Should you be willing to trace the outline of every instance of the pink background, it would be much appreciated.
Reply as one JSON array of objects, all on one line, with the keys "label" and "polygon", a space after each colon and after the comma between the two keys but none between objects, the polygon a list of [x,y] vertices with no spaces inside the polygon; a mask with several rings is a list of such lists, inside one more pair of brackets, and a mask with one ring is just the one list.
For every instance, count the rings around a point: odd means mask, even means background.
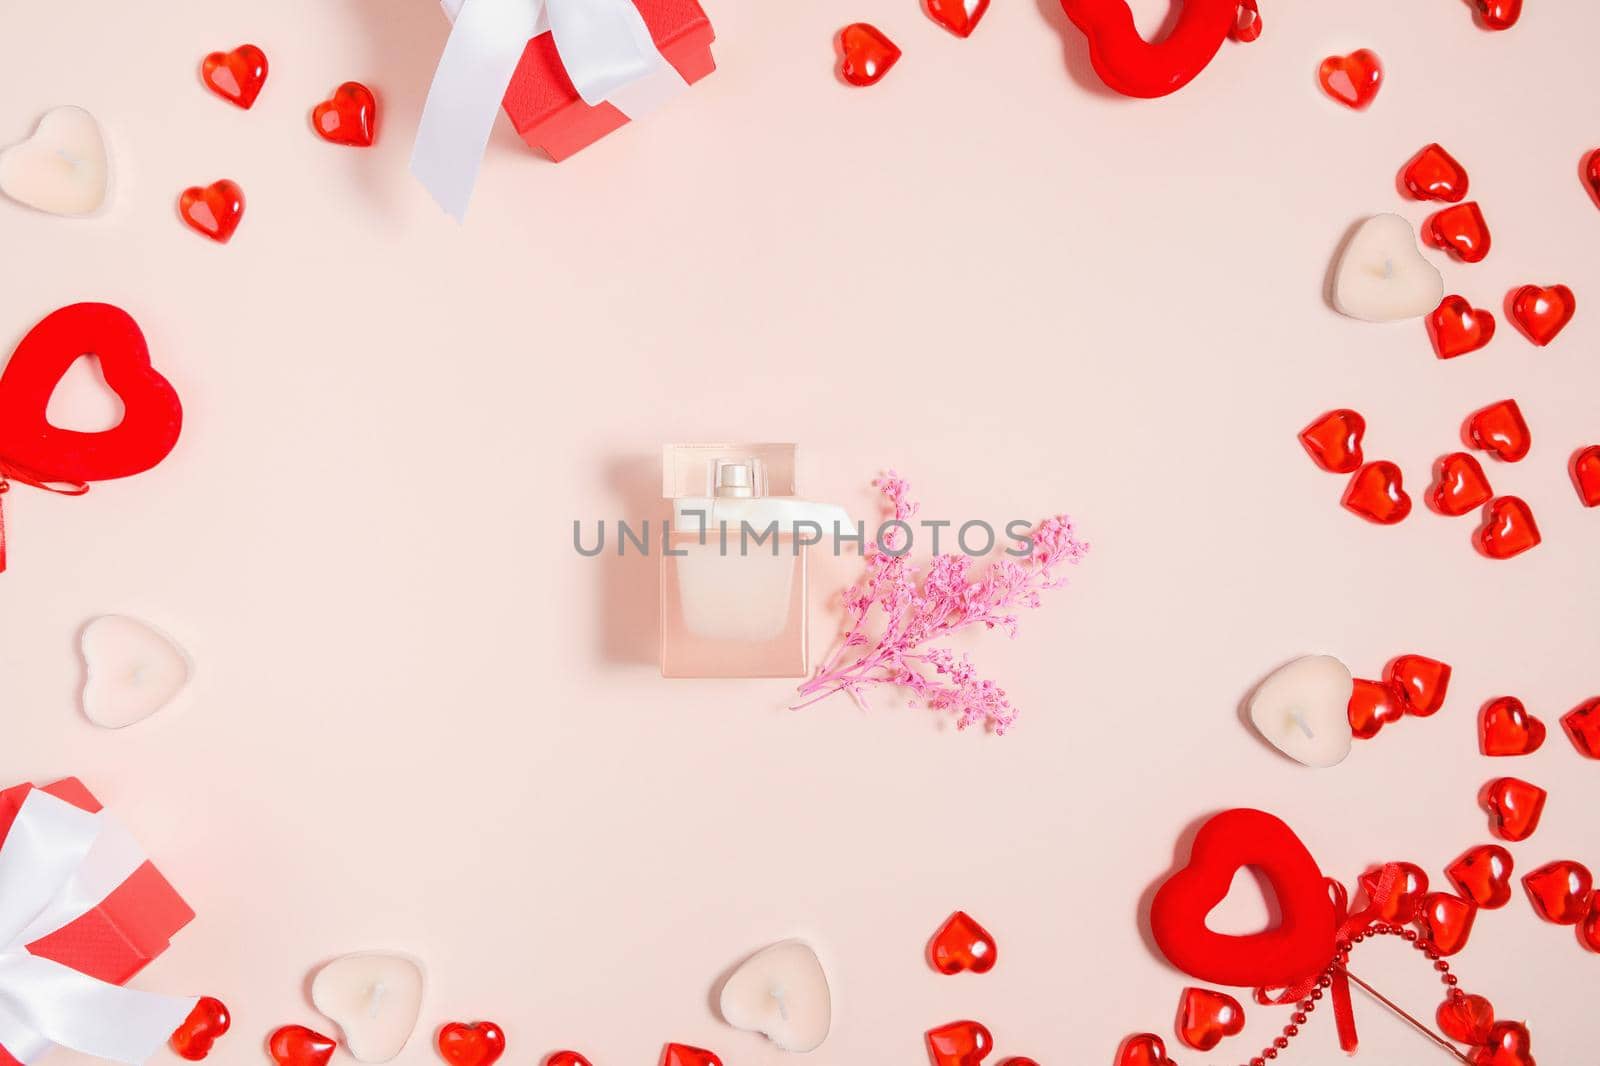
[{"label": "pink background", "polygon": [[[823,955],[836,991],[836,1030],[812,1062],[920,1062],[925,1029],[966,1015],[985,1021],[1004,1056],[1098,1065],[1128,1032],[1170,1029],[1182,978],[1140,935],[1141,902],[1196,819],[1228,805],[1259,805],[1289,819],[1331,873],[1404,857],[1434,872],[1488,833],[1474,794],[1489,777],[1515,772],[1551,789],[1544,827],[1514,851],[1520,871],[1565,856],[1600,866],[1600,772],[1557,732],[1558,715],[1597,691],[1600,513],[1579,507],[1565,468],[1575,447],[1600,440],[1599,216],[1576,176],[1594,126],[1600,10],[1538,1],[1509,34],[1480,31],[1463,1],[1263,4],[1266,30],[1173,98],[1136,104],[1100,90],[1054,0],[999,0],[971,40],[953,39],[906,1],[712,4],[720,70],[679,103],[556,167],[524,151],[502,120],[466,227],[447,221],[405,171],[412,132],[447,25],[431,0],[111,4],[58,0],[0,12],[0,140],[23,136],[49,105],[86,105],[112,137],[119,199],[103,219],[65,222],[0,202],[0,350],[56,305],[101,298],[132,311],[188,408],[183,441],[161,468],[71,501],[20,488],[5,501],[13,567],[0,581],[1,780],[80,775],[130,824],[202,915],[139,984],[222,995],[237,1019],[220,1061],[249,1063],[273,1026],[315,1022],[303,985],[317,963],[348,950],[391,947],[425,958],[432,978],[421,1033],[400,1061],[430,1063],[430,1030],[447,1019],[497,1019],[521,1064],[571,1045],[602,1066],[653,1063],[668,1039],[709,1046],[737,1065],[785,1061],[759,1036],[727,1030],[709,1000],[726,968],[770,941],[802,935]],[[790,715],[784,682],[663,682],[654,669],[655,560],[580,560],[569,546],[572,519],[655,514],[661,441],[744,438],[800,441],[804,492],[872,514],[871,476],[891,464],[911,479],[930,516],[998,521],[1070,510],[1096,549],[1013,644],[993,635],[971,647],[1025,714],[1007,738],[957,733],[885,692],[863,714],[842,698]],[[1522,282],[1570,283],[1584,308],[1555,345],[1536,350],[1508,326],[1486,351],[1441,363],[1417,321],[1383,328],[1339,318],[1322,300],[1330,254],[1349,225],[1373,212],[1429,213],[1395,192],[1400,164],[1435,138],[1465,162],[1495,235],[1485,264],[1441,263],[1450,289],[1494,310]],[[1274,665],[1311,650],[1336,654],[1366,677],[1403,650],[1438,655],[1457,669],[1445,712],[1394,726],[1329,772],[1280,759],[1238,721],[1240,698]],[[1533,914],[1520,890],[1507,909],[1484,915],[1456,970],[1505,1015],[1530,1019],[1540,1061],[1573,1062],[1592,1050],[1595,957]],[[1546,543],[1511,563],[1475,555],[1472,518],[1445,520],[1420,507],[1429,469],[1472,409],[1507,395],[1520,400],[1537,440],[1527,461],[1487,472],[1535,508]],[[178,634],[198,663],[191,706],[117,735],[95,730],[76,711],[78,629],[103,611],[133,612]],[[1420,506],[1401,527],[1375,528],[1339,509],[1343,480],[1313,469],[1294,434],[1321,411],[1345,404],[1367,415],[1369,454],[1399,461]],[[374,85],[384,106],[377,148],[353,152],[314,138],[308,108],[349,77]],[[921,959],[927,936],[957,906],[990,925],[1003,959],[988,977],[940,978]],[[830,35],[853,18],[874,19],[907,53],[880,87],[850,91],[831,76]],[[1498,693],[1519,694],[1553,731],[1535,757],[1489,761],[1475,753],[1475,710]],[[273,73],[253,112],[239,112],[199,87],[199,57],[249,39],[267,50]],[[231,246],[213,246],[176,221],[179,190],[227,175],[244,185],[250,208]],[[1382,53],[1389,80],[1369,113],[1347,112],[1315,89],[1318,60],[1365,45]],[[1362,952],[1357,971],[1426,1015],[1440,986],[1410,955],[1387,943]],[[1373,1004],[1357,1003],[1366,1061],[1438,1058]],[[1247,1059],[1285,1018],[1253,1007],[1247,1034],[1192,1062]],[[1320,1015],[1290,1057],[1309,1066],[1344,1061]],[[857,569],[847,560],[817,567],[817,607]],[[1140,0],[1144,29],[1160,26],[1166,0]]]}]

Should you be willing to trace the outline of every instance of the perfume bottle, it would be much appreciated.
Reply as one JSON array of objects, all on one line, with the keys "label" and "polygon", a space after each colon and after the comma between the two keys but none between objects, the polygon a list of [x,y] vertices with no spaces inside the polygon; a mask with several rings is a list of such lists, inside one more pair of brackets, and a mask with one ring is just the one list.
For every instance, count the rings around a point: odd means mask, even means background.
[{"label": "perfume bottle", "polygon": [[841,532],[854,535],[857,531],[842,508],[795,497],[796,446],[792,444],[693,444],[666,446],[663,457],[663,493],[674,505],[661,553],[661,673],[668,677],[804,677],[809,669],[807,554],[810,544],[834,543]]}]

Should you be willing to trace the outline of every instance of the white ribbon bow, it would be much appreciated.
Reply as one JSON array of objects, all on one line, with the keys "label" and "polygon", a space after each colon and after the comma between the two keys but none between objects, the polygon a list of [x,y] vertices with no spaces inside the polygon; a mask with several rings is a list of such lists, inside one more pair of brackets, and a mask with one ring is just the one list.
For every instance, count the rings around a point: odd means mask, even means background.
[{"label": "white ribbon bow", "polygon": [[29,792],[0,850],[0,1047],[25,1066],[37,1061],[53,1045],[135,1066],[155,1053],[194,1009],[196,998],[162,996],[108,984],[54,961],[29,954],[25,946],[66,926],[95,908],[146,861],[133,837],[103,814],[87,812],[37,788]]},{"label": "white ribbon bow", "polygon": [[584,102],[592,107],[607,101],[631,118],[639,118],[686,88],[687,83],[657,48],[633,0],[441,0],[454,25],[435,74],[420,121],[410,168],[445,210],[460,222],[464,216],[498,109],[529,40],[549,30],[565,70]]}]

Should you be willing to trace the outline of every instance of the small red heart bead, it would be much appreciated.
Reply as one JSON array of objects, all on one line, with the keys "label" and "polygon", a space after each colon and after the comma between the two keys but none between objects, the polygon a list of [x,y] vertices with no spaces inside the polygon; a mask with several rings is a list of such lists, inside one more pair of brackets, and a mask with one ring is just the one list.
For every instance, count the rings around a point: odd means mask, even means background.
[{"label": "small red heart bead", "polygon": [[1591,951],[1600,953],[1600,891],[1591,896],[1589,911],[1578,927],[1578,935],[1581,944]]},{"label": "small red heart bead", "polygon": [[312,113],[312,124],[319,136],[332,143],[356,147],[365,147],[374,144],[377,113],[376,100],[371,90],[360,82],[350,81],[339,86],[330,98],[316,105]]},{"label": "small red heart bead", "polygon": [[290,1025],[275,1030],[268,1038],[268,1049],[271,1056],[280,1066],[324,1066],[330,1060],[337,1045],[334,1040],[304,1026]]},{"label": "small red heart bead", "polygon": [[227,1032],[231,1024],[230,1015],[225,1005],[218,999],[207,996],[200,998],[185,1020],[173,1033],[169,1042],[175,1053],[188,1061],[199,1061],[205,1059],[212,1049],[215,1042]]},{"label": "small red heart bead", "polygon": [[1483,348],[1494,337],[1496,322],[1490,311],[1474,308],[1460,295],[1447,295],[1436,309],[1428,315],[1426,322],[1429,334],[1438,356],[1443,359],[1453,358]]},{"label": "small red heart bead", "polygon": [[1167,1057],[1164,1042],[1154,1034],[1143,1033],[1130,1036],[1121,1044],[1114,1066],[1178,1066],[1175,1062]]},{"label": "small red heart bead", "polygon": [[1183,1043],[1196,1050],[1207,1051],[1218,1045],[1224,1038],[1236,1035],[1242,1030],[1245,1019],[1243,1008],[1235,998],[1228,994],[1195,987],[1187,987],[1181,995],[1177,1023],[1177,1033]]},{"label": "small red heart bead", "polygon": [[988,10],[991,0],[924,0],[925,9],[930,18],[957,36],[964,38],[969,37]]},{"label": "small red heart bead", "polygon": [[666,1046],[663,1056],[662,1066],[723,1066],[720,1058],[710,1051],[686,1045],[671,1043]]},{"label": "small red heart bead", "polygon": [[1399,694],[1406,713],[1419,717],[1429,717],[1443,707],[1452,674],[1452,668],[1444,662],[1417,654],[1404,654],[1391,661],[1386,668],[1385,679]]},{"label": "small red heart bead", "polygon": [[1558,284],[1548,287],[1525,285],[1515,291],[1510,298],[1510,315],[1513,321],[1532,342],[1541,347],[1549,344],[1570,322],[1576,310],[1575,296],[1569,286]]},{"label": "small red heart bead", "polygon": [[544,1060],[543,1066],[591,1066],[590,1061],[580,1054],[569,1050],[563,1050],[554,1053]]},{"label": "small red heart bead", "polygon": [[1376,96],[1383,80],[1383,69],[1379,57],[1371,49],[1360,49],[1345,56],[1330,56],[1323,60],[1319,69],[1319,80],[1324,91],[1332,98],[1353,109],[1365,109]]},{"label": "small red heart bead", "polygon": [[[1407,862],[1389,863],[1398,869],[1399,875],[1387,899],[1379,906],[1377,917],[1383,921],[1393,923],[1405,923],[1415,919],[1426,896],[1429,882],[1427,874],[1417,865]],[[1358,879],[1369,900],[1375,896],[1384,871],[1384,866],[1376,866],[1363,873]]]},{"label": "small red heart bead", "polygon": [[1443,955],[1452,955],[1460,951],[1468,941],[1478,908],[1473,903],[1448,893],[1434,892],[1424,897],[1418,909],[1416,920],[1422,935]]},{"label": "small red heart bead", "polygon": [[1489,506],[1484,526],[1477,531],[1475,541],[1480,552],[1490,558],[1502,560],[1513,557],[1538,545],[1542,538],[1530,508],[1523,500],[1514,496],[1505,496],[1494,499]]},{"label": "small red heart bead", "polygon": [[1411,511],[1412,501],[1403,488],[1401,471],[1394,463],[1381,460],[1364,465],[1353,475],[1342,499],[1343,507],[1375,523],[1386,525],[1401,522]]},{"label": "small red heart bead", "polygon": [[1259,39],[1264,28],[1257,0],[1240,0],[1234,25],[1229,31],[1232,39],[1241,43],[1249,43]]},{"label": "small red heart bead", "polygon": [[1526,456],[1531,446],[1531,433],[1516,400],[1506,399],[1487,406],[1472,414],[1465,423],[1463,435],[1465,441],[1475,447],[1489,452],[1505,462],[1517,462]]},{"label": "small red heart bead", "polygon": [[1596,149],[1587,156],[1584,167],[1584,176],[1587,187],[1598,205],[1600,205],[1600,149]]},{"label": "small red heart bead", "polygon": [[1363,463],[1362,440],[1366,427],[1363,416],[1351,409],[1336,409],[1325,414],[1302,430],[1299,435],[1302,445],[1317,465],[1324,470],[1337,473],[1354,472]]},{"label": "small red heart bead", "polygon": [[843,28],[838,37],[840,59],[839,74],[846,82],[855,86],[869,86],[875,84],[891,69],[901,56],[901,50],[877,28],[867,23],[853,23]]},{"label": "small red heart bead", "polygon": [[931,1063],[935,1066],[976,1066],[993,1050],[993,1039],[988,1029],[980,1023],[972,1021],[958,1021],[927,1031],[926,1037]]},{"label": "small red heart bead", "polygon": [[234,181],[223,179],[204,187],[190,187],[182,193],[179,204],[181,218],[194,230],[220,243],[228,243],[240,223],[244,210],[244,198],[242,190]]},{"label": "small red heart bead", "polygon": [[1585,701],[1562,717],[1561,722],[1573,744],[1581,754],[1593,759],[1600,759],[1600,696]]},{"label": "small red heart bead", "polygon": [[1479,799],[1489,814],[1491,831],[1501,839],[1515,842],[1527,839],[1537,828],[1547,796],[1546,790],[1523,780],[1512,777],[1502,777],[1489,782],[1485,787]]},{"label": "small red heart bead", "polygon": [[989,933],[965,912],[957,911],[938,929],[929,945],[929,959],[936,970],[947,975],[968,971],[981,974],[992,969],[997,959],[997,947]]},{"label": "small red heart bead", "polygon": [[1435,200],[1453,203],[1461,201],[1467,193],[1470,178],[1464,168],[1440,144],[1432,143],[1424,147],[1406,164],[1401,173],[1401,181],[1411,196],[1419,200]]},{"label": "small red heart bead", "polygon": [[1011,1057],[999,1063],[999,1066],[1040,1066],[1035,1060],[1025,1057]]},{"label": "small red heart bead", "polygon": [[1468,1058],[1472,1066],[1536,1066],[1531,1050],[1531,1037],[1525,1026],[1517,1022],[1495,1022],[1484,1045],[1473,1049]]},{"label": "small red heart bead", "polygon": [[214,93],[244,109],[251,108],[262,88],[268,73],[267,57],[261,49],[252,44],[243,44],[229,52],[213,52],[204,57],[201,70],[202,80]]},{"label": "small red heart bead", "polygon": [[1594,887],[1593,876],[1587,867],[1575,861],[1563,860],[1549,863],[1525,875],[1522,880],[1525,889],[1536,911],[1547,921],[1562,925],[1575,925],[1585,919]]},{"label": "small red heart bead", "polygon": [[1403,698],[1398,690],[1387,683],[1363,679],[1354,679],[1352,693],[1346,710],[1353,735],[1361,739],[1370,739],[1376,736],[1384,725],[1398,721],[1403,717],[1405,708]]},{"label": "small red heart bead", "polygon": [[1440,1029],[1444,1034],[1460,1043],[1472,1046],[1483,1044],[1489,1037],[1495,1019],[1492,1005],[1488,999],[1477,995],[1464,995],[1459,998],[1447,998],[1436,1011],[1436,1019]]},{"label": "small red heart bead", "polygon": [[1570,473],[1580,499],[1586,507],[1600,506],[1600,445],[1593,445],[1581,449],[1573,455]]},{"label": "small red heart bead", "polygon": [[1432,246],[1445,251],[1458,260],[1468,263],[1480,263],[1490,251],[1491,236],[1481,209],[1475,201],[1468,201],[1445,208],[1431,215],[1424,223],[1422,231]]},{"label": "small red heart bead", "polygon": [[1446,875],[1461,895],[1483,909],[1497,909],[1506,905],[1512,896],[1510,881],[1513,870],[1513,859],[1508,850],[1497,844],[1485,844],[1469,849],[1446,868]]},{"label": "small red heart bead", "polygon": [[1429,494],[1429,505],[1436,512],[1450,516],[1460,516],[1480,507],[1492,497],[1492,491],[1482,467],[1474,457],[1464,452],[1457,452],[1443,457],[1438,464],[1435,483]]},{"label": "small red heart bead", "polygon": [[437,1049],[441,1057],[452,1066],[489,1066],[500,1058],[505,1051],[506,1041],[502,1030],[493,1022],[480,1021],[469,1023],[451,1022],[440,1028],[436,1041]]},{"label": "small red heart bead", "polygon": [[1515,756],[1529,754],[1541,746],[1547,734],[1543,722],[1527,712],[1523,703],[1515,697],[1503,696],[1489,701],[1480,711],[1479,726],[1480,748],[1482,754],[1489,756]]},{"label": "small red heart bead", "polygon": [[1514,25],[1520,16],[1523,0],[1475,0],[1477,9],[1484,25],[1489,29],[1498,31],[1507,29]]}]

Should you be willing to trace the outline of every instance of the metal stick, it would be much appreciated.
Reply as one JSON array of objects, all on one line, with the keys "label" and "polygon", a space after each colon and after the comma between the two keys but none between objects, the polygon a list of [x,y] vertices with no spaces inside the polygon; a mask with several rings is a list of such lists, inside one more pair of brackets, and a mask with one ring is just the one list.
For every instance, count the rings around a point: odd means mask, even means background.
[{"label": "metal stick", "polygon": [[1471,1060],[1444,1037],[1428,1027],[1353,973],[1348,968],[1340,966],[1344,975],[1370,996],[1406,1022],[1459,1062],[1471,1066]]}]

